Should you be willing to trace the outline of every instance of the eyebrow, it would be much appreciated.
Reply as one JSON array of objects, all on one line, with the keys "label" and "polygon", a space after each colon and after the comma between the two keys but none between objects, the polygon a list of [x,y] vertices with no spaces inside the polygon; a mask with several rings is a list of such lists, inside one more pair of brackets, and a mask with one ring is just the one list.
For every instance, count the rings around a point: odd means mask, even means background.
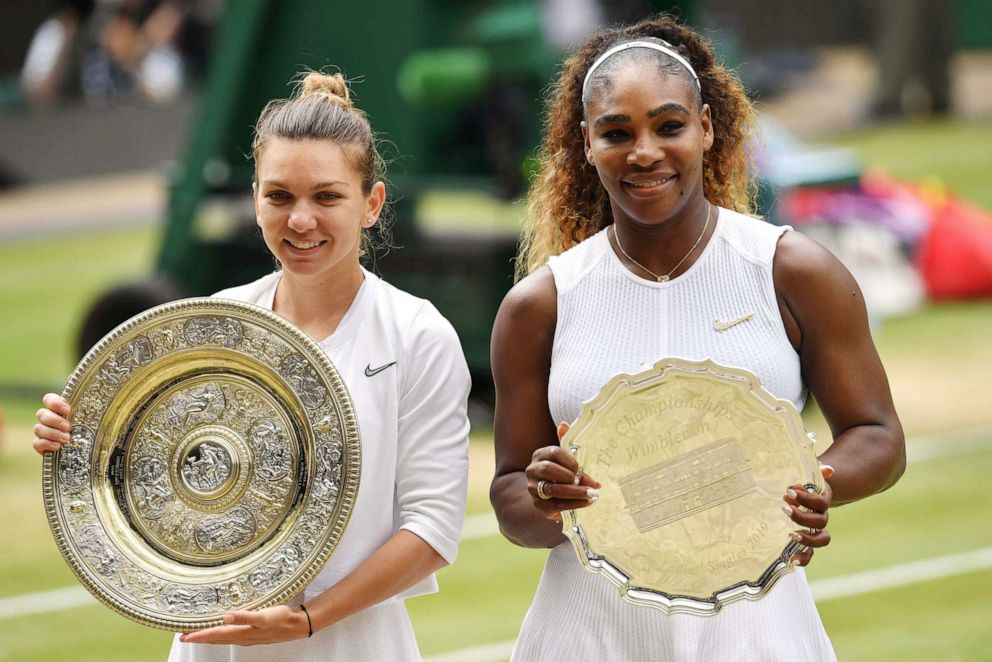
[{"label": "eyebrow", "polygon": [[[330,181],[326,182],[319,182],[310,189],[315,191],[320,189],[329,188],[338,185],[347,187],[348,183],[345,181]],[[276,180],[262,180],[261,183],[263,186],[267,186],[285,189],[289,187],[283,182]]]},{"label": "eyebrow", "polygon": [[675,102],[668,102],[648,112],[648,117],[656,117],[666,112],[673,111],[688,114],[689,112],[685,106]]},{"label": "eyebrow", "polygon": [[630,115],[620,114],[607,114],[596,119],[594,125],[597,126],[608,123],[626,123],[631,121]]},{"label": "eyebrow", "polygon": [[[650,110],[647,114],[649,118],[653,118],[665,113],[673,111],[682,113],[689,114],[688,108],[676,102],[669,102]],[[631,117],[625,114],[608,114],[599,117],[595,120],[594,125],[598,126],[609,123],[630,123]]]}]

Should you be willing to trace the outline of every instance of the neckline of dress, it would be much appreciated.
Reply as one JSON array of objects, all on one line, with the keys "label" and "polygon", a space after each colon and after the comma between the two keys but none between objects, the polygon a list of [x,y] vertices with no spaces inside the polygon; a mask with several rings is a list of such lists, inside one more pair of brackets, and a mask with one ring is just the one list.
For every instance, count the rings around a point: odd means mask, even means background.
[{"label": "neckline of dress", "polygon": [[685,281],[687,277],[697,270],[707,257],[715,241],[722,232],[724,208],[714,205],[717,213],[714,222],[714,229],[706,241],[698,257],[688,269],[681,274],[672,278],[668,281],[662,282],[640,276],[632,272],[623,262],[612,246],[609,237],[609,226],[600,231],[601,240],[604,244],[610,260],[614,263],[627,278],[640,285],[660,289],[668,288]]}]

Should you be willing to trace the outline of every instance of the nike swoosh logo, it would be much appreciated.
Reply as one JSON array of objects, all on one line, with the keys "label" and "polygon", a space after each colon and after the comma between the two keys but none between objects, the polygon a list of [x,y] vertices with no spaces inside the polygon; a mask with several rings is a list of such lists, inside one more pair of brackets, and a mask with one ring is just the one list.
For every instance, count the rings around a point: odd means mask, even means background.
[{"label": "nike swoosh logo", "polygon": [[381,372],[396,364],[395,361],[373,369],[369,363],[365,369],[365,377],[372,377]]},{"label": "nike swoosh logo", "polygon": [[713,325],[715,330],[719,332],[725,331],[733,327],[746,322],[754,318],[755,314],[752,312],[730,321],[715,320]]}]

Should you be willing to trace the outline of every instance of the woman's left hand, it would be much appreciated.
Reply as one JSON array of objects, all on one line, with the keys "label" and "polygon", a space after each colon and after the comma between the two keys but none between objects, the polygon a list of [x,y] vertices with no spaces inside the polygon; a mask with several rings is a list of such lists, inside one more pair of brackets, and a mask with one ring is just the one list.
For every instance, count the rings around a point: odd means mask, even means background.
[{"label": "woman's left hand", "polygon": [[787,510],[791,519],[806,529],[794,531],[792,535],[794,540],[804,545],[803,550],[792,557],[795,565],[806,566],[812,558],[815,548],[824,547],[830,543],[831,537],[826,527],[829,519],[828,512],[832,499],[832,490],[828,481],[834,474],[834,468],[828,465],[820,465],[820,471],[824,478],[824,488],[822,493],[808,492],[802,485],[794,485],[789,487],[784,497],[785,505],[783,509]]},{"label": "woman's left hand", "polygon": [[300,609],[282,605],[255,611],[240,611],[228,613],[223,616],[224,625],[218,626],[181,635],[180,641],[187,643],[218,644],[230,644],[246,646],[278,643],[307,637],[309,630],[306,614]]}]

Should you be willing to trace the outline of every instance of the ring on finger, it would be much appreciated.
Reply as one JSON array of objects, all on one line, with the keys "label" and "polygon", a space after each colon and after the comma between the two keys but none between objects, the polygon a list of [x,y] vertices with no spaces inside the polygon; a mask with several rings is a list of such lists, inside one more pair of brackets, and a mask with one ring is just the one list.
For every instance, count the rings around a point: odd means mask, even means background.
[{"label": "ring on finger", "polygon": [[543,500],[550,500],[552,497],[545,490],[548,481],[544,480],[540,480],[537,484],[536,491],[539,498]]}]

